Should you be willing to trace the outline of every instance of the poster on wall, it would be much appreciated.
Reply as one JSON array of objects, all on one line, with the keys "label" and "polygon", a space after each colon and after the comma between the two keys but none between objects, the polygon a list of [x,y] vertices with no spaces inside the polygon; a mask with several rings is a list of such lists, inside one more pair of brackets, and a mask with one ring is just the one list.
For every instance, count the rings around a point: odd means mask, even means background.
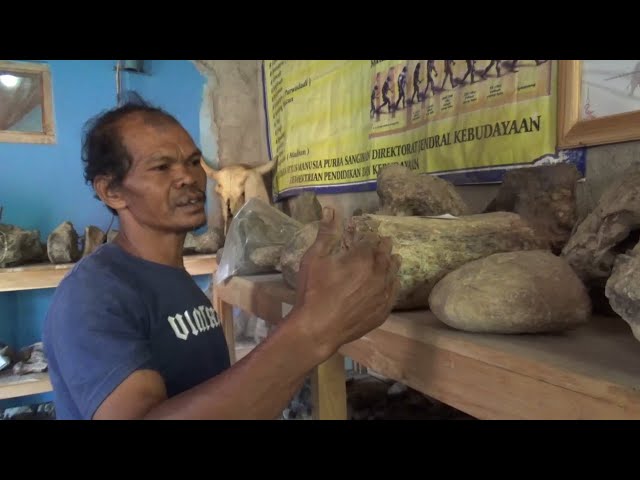
[{"label": "poster on wall", "polygon": [[265,60],[263,64],[264,94],[270,156],[277,164],[273,185],[276,201],[312,188],[319,194],[375,190],[378,171],[387,164],[398,163],[418,173],[438,175],[458,185],[499,182],[506,169],[561,162],[573,162],[583,171],[584,151],[556,151],[556,86],[557,62],[544,60],[313,60],[306,61]]}]

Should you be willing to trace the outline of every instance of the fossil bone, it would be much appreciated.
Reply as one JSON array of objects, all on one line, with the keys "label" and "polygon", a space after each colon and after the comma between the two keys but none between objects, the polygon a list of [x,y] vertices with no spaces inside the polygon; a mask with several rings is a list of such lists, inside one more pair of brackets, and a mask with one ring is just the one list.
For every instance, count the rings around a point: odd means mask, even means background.
[{"label": "fossil bone", "polygon": [[[358,233],[374,232],[391,238],[393,245],[393,252],[401,256],[402,262],[398,275],[400,279],[399,299],[393,309],[402,310],[427,307],[429,294],[434,285],[448,273],[473,260],[485,257],[494,253],[548,248],[548,240],[539,237],[531,227],[518,214],[507,212],[491,213],[463,216],[454,219],[426,218],[414,216],[392,216],[368,214],[351,218],[350,222]],[[281,258],[281,271],[288,286],[295,288],[301,258],[316,238],[319,221],[303,226],[283,248]]]}]

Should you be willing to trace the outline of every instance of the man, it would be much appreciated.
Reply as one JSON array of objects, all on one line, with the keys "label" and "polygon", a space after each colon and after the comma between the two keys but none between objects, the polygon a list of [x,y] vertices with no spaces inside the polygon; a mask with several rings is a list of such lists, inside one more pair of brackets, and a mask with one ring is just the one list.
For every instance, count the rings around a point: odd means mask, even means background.
[{"label": "man", "polygon": [[407,72],[407,66],[405,65],[402,70],[398,77],[397,81],[399,93],[399,95],[394,108],[398,110],[400,101],[402,100],[403,106],[403,110],[406,106],[405,99],[405,91],[407,79],[406,80]]},{"label": "man", "polygon": [[389,239],[360,239],[348,231],[340,243],[339,221],[326,209],[316,240],[301,262],[296,304],[277,329],[242,360],[231,366],[222,328],[210,302],[183,267],[182,250],[186,233],[205,224],[205,173],[200,163],[201,153],[183,127],[167,112],[144,105],[125,105],[100,115],[90,124],[83,143],[85,177],[105,205],[119,216],[120,228],[117,237],[78,262],[56,290],[46,318],[43,338],[55,396],[58,419],[271,419],[281,413],[313,367],[328,359],[343,344],[354,340],[383,323],[397,295],[399,258],[392,256]]}]

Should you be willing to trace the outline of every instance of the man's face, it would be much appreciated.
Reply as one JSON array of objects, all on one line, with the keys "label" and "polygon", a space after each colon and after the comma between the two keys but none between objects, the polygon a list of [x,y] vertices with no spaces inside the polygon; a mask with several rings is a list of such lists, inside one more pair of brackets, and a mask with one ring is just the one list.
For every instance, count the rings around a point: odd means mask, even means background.
[{"label": "man's face", "polygon": [[140,225],[157,230],[180,233],[189,231],[206,224],[205,201],[206,175],[200,164],[201,153],[196,146],[190,136],[181,126],[169,121],[159,121],[155,119],[148,123],[139,115],[121,121],[120,130],[124,145],[132,157],[131,167],[123,181],[120,192],[126,204],[125,211],[119,214],[128,216]]}]

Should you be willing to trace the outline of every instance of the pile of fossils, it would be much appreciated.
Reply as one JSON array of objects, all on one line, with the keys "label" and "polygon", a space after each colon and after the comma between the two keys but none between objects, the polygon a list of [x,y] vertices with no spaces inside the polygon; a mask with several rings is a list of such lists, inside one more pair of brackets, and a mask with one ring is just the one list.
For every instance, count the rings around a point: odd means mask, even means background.
[{"label": "pile of fossils", "polygon": [[[563,332],[586,325],[594,311],[619,315],[630,325],[635,336],[640,324],[640,247],[636,248],[640,221],[640,166],[631,167],[605,192],[594,210],[583,218],[578,218],[576,196],[579,171],[571,164],[544,165],[508,171],[495,198],[481,213],[473,213],[452,184],[436,176],[418,174],[395,163],[380,170],[377,185],[379,208],[376,212],[354,214],[348,221],[351,228],[360,233],[376,232],[392,238],[394,252],[402,257],[400,273],[401,290],[394,310],[429,309],[439,320],[453,328],[473,332],[509,334]],[[289,201],[287,217],[279,210],[282,220],[269,222],[259,213],[277,209],[253,198],[239,211],[230,227],[230,236],[241,225],[244,244],[239,247],[227,238],[224,248],[242,253],[243,268],[226,272],[244,274],[279,271],[288,285],[294,289],[301,258],[315,239],[322,208],[313,193],[307,192]],[[247,239],[265,239],[252,250]],[[258,248],[269,255],[255,255]]]},{"label": "pile of fossils", "polygon": [[[40,231],[36,229],[30,230],[24,229],[14,225],[0,223],[0,268],[14,267],[39,263],[63,264],[75,262],[91,253],[102,244],[112,241],[119,231],[110,228],[106,233],[96,226],[90,225],[85,228],[83,235],[79,235],[71,221],[64,221],[47,236],[46,243],[41,240]],[[184,249],[185,255],[211,253],[217,252],[222,243],[222,236],[219,229],[211,228],[200,234],[188,233],[185,240]]]}]

